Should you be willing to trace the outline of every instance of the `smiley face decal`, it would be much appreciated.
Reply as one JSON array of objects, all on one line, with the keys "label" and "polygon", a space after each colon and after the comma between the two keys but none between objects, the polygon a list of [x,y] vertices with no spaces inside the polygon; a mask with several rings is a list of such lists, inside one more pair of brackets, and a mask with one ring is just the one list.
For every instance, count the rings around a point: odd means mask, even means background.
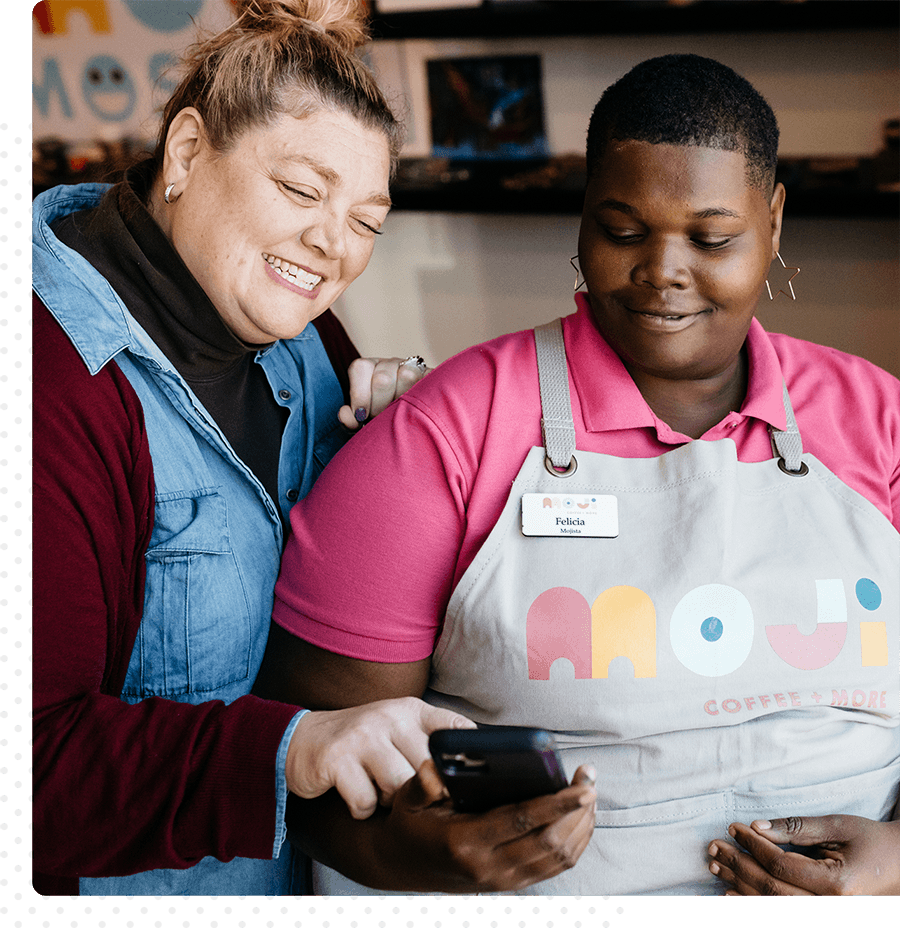
[{"label": "smiley face decal", "polygon": [[132,114],[135,108],[137,93],[134,83],[129,73],[120,62],[108,55],[99,55],[90,59],[85,66],[82,81],[82,88],[85,102],[95,115],[102,120],[116,122],[127,120]]}]

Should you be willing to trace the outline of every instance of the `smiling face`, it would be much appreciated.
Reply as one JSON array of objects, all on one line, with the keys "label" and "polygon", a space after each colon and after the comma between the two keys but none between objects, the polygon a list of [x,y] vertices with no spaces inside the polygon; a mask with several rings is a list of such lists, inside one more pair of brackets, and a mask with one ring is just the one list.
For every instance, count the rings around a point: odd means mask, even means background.
[{"label": "smiling face", "polygon": [[107,55],[99,55],[90,59],[86,65],[82,79],[82,86],[85,102],[97,117],[103,120],[116,122],[128,119],[133,113],[137,97],[136,88],[128,72],[119,61]]},{"label": "smiling face", "polygon": [[158,187],[174,183],[170,205],[161,205],[158,190],[152,212],[186,264],[234,334],[249,344],[263,344],[300,334],[309,321],[326,310],[367,265],[379,229],[388,212],[389,145],[385,135],[344,114],[322,111],[301,119],[284,113],[270,124],[245,132],[225,154],[215,154],[204,139],[199,114],[188,108],[173,121]]},{"label": "smiling face", "polygon": [[680,381],[715,381],[722,389],[741,376],[740,354],[771,261],[778,246],[784,189],[779,185],[771,202],[757,189],[748,185],[744,153],[693,146],[626,141],[610,143],[588,183],[579,239],[579,258],[596,323],[646,396],[653,383]]}]

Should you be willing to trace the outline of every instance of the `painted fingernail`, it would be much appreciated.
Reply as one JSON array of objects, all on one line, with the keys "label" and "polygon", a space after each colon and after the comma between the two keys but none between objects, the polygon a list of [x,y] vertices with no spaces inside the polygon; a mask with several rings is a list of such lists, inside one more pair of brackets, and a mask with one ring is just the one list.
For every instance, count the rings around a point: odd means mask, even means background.
[{"label": "painted fingernail", "polygon": [[360,407],[355,410],[354,414],[355,418],[358,422],[364,422],[368,416],[368,412],[365,407]]}]

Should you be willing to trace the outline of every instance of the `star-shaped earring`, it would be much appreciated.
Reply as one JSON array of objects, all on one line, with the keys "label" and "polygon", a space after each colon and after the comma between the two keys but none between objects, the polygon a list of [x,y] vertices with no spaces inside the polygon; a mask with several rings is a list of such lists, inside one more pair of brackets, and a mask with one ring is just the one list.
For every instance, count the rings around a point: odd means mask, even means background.
[{"label": "star-shaped earring", "polygon": [[800,271],[799,267],[787,267],[781,257],[779,252],[776,251],[776,257],[785,271],[792,272],[785,282],[774,291],[767,278],[765,282],[770,301],[774,300],[779,293],[783,293],[789,296],[793,300],[797,300],[791,283]]}]

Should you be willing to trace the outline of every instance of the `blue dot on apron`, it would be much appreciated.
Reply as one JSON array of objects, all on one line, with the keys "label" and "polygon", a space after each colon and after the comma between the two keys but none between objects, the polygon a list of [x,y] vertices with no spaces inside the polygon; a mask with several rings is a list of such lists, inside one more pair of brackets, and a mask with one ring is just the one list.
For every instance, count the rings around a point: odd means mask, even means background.
[{"label": "blue dot on apron", "polygon": [[702,623],[700,629],[702,637],[709,642],[714,642],[720,639],[724,629],[722,621],[714,616],[712,616],[705,619]]},{"label": "blue dot on apron", "polygon": [[867,610],[872,611],[878,608],[882,601],[882,594],[878,585],[870,579],[866,578],[862,578],[857,582],[855,590],[858,601]]}]

